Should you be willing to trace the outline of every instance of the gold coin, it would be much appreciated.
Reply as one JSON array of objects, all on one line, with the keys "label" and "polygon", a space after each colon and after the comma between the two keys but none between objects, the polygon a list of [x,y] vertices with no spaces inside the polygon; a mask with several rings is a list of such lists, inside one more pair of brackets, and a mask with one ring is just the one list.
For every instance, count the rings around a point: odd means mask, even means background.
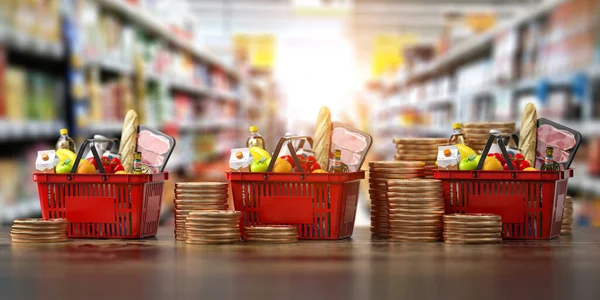
[{"label": "gold coin", "polygon": [[200,201],[192,200],[174,200],[175,205],[195,205],[193,206],[200,205],[224,205],[228,203],[227,200],[204,200]]},{"label": "gold coin", "polygon": [[206,210],[227,210],[228,206],[228,204],[184,204],[186,205],[175,204],[175,209],[179,211],[185,211]]},{"label": "gold coin", "polygon": [[198,238],[191,239],[186,237],[185,240],[186,244],[197,245],[209,245],[228,244],[232,244],[239,243],[241,239],[196,239]]},{"label": "gold coin", "polygon": [[401,213],[406,214],[419,213],[432,214],[436,214],[440,215],[444,213],[444,209],[434,208],[389,208],[387,213]]},{"label": "gold coin", "polygon": [[417,191],[411,190],[413,191],[405,192],[387,192],[386,194],[388,198],[404,198],[413,199],[422,197],[427,198],[434,198],[443,199],[443,192],[441,191]]},{"label": "gold coin", "polygon": [[388,212],[388,221],[416,220],[431,221],[435,221],[440,220],[440,223],[442,218],[442,214],[438,213],[408,213],[398,212],[394,209],[390,209]]},{"label": "gold coin", "polygon": [[444,220],[453,221],[475,222],[486,221],[495,221],[500,222],[501,220],[501,216],[493,214],[471,213],[467,213],[465,214],[448,214],[444,215]]},{"label": "gold coin", "polygon": [[241,216],[241,212],[237,211],[219,210],[213,210],[211,211],[195,211],[191,212],[189,217],[193,218],[200,217],[207,217],[226,218],[238,218]]},{"label": "gold coin", "polygon": [[175,183],[176,188],[193,188],[195,189],[200,188],[204,188],[208,189],[213,188],[224,188],[228,187],[229,184],[226,182],[178,182],[180,183]]},{"label": "gold coin", "polygon": [[[431,185],[429,186],[424,185],[419,187],[416,183],[415,186],[407,186],[393,185],[389,185],[387,188],[387,192],[406,193],[419,193],[423,192],[426,193],[439,192],[437,193],[443,192],[443,188],[440,186]],[[431,180],[429,179],[422,179],[425,180]],[[395,183],[390,183],[393,184]]]},{"label": "gold coin", "polygon": [[69,222],[65,219],[47,219],[47,220],[39,218],[18,218],[13,221],[13,224],[24,225],[28,225],[49,226],[49,227],[56,226],[67,226]]},{"label": "gold coin", "polygon": [[240,230],[239,226],[233,226],[229,227],[221,226],[189,226],[185,229],[188,231],[202,233],[238,233],[241,231]]},{"label": "gold coin", "polygon": [[435,219],[421,220],[411,220],[413,219],[407,220],[394,220],[388,219],[388,222],[391,226],[392,224],[397,225],[414,225],[412,226],[423,225],[432,226],[436,225],[440,225],[444,224],[440,217]]},{"label": "gold coin", "polygon": [[390,209],[435,209],[444,210],[445,206],[442,204],[434,204],[436,203],[431,204],[413,203],[393,203],[391,202],[387,204]]},{"label": "gold coin", "polygon": [[388,202],[409,203],[439,203],[443,204],[444,202],[443,198],[439,197],[387,197]]},{"label": "gold coin", "polygon": [[489,227],[493,227],[497,226],[499,228],[503,227],[502,226],[502,222],[494,221],[481,221],[477,222],[459,221],[454,221],[444,220],[444,226],[448,228],[470,228]]},{"label": "gold coin", "polygon": [[389,236],[389,240],[393,242],[412,243],[424,243],[437,242],[442,241],[442,237],[416,237],[396,236]]},{"label": "gold coin", "polygon": [[394,140],[393,138],[393,143],[398,144],[409,144],[413,145],[420,144],[424,144],[426,145],[443,143],[446,144],[448,143],[448,139],[444,138],[395,138]]},{"label": "gold coin", "polygon": [[388,180],[387,183],[388,187],[391,186],[412,187],[441,187],[441,183],[443,183],[439,180],[434,180],[420,179],[416,178],[418,179],[414,179],[392,180]]},{"label": "gold coin", "polygon": [[261,225],[259,226],[249,226],[245,227],[246,232],[247,231],[260,232],[265,232],[284,231],[296,231],[297,233],[297,228],[296,226],[286,225]]},{"label": "gold coin", "polygon": [[425,175],[422,173],[420,174],[378,174],[377,177],[379,179],[406,179],[423,177]]},{"label": "gold coin", "polygon": [[235,232],[200,232],[187,229],[186,232],[186,237],[189,238],[237,238],[241,238],[241,234],[239,231]]},{"label": "gold coin", "polygon": [[427,231],[425,232],[438,231],[442,231],[443,227],[441,224],[431,225],[412,225],[394,224],[390,224],[389,227],[390,230],[397,230],[395,231],[403,230],[412,232]]},{"label": "gold coin", "polygon": [[369,167],[378,168],[393,168],[412,167],[423,167],[425,164],[421,162],[396,161],[395,161],[371,161],[373,162],[369,162]]},{"label": "gold coin", "polygon": [[52,239],[26,239],[18,237],[14,237],[10,240],[14,243],[34,244],[35,243],[59,243],[68,241],[68,237],[59,237]]},{"label": "gold coin", "polygon": [[446,238],[445,240],[444,238],[444,243],[453,244],[483,244],[500,243],[502,242],[502,238],[479,238],[475,239],[475,238],[471,239],[453,238]]},{"label": "gold coin", "polygon": [[472,227],[474,228],[466,227],[451,227],[445,226],[444,229],[445,232],[452,233],[468,234],[469,233],[494,233],[501,232],[502,228],[497,226],[489,227]]},{"label": "gold coin", "polygon": [[34,231],[15,229],[10,229],[10,234],[20,235],[27,236],[59,236],[63,235],[66,236],[67,234],[67,230],[65,229],[53,231],[49,231],[45,230],[41,231]]},{"label": "gold coin", "polygon": [[428,231],[414,231],[416,232],[408,231],[401,231],[394,229],[390,229],[390,231],[388,232],[390,236],[397,237],[435,237],[442,238],[442,231],[440,230]]},{"label": "gold coin", "polygon": [[175,200],[184,200],[200,202],[213,201],[227,201],[228,199],[228,195],[226,194],[222,194],[216,195],[218,194],[210,195],[207,194],[203,195],[185,194],[175,195]]},{"label": "gold coin", "polygon": [[370,168],[369,170],[369,174],[373,173],[374,174],[382,173],[389,174],[415,174],[422,173],[424,169],[424,167],[400,167],[396,168]]},{"label": "gold coin", "polygon": [[494,232],[472,233],[464,233],[452,232],[444,231],[443,235],[444,235],[445,238],[454,238],[469,239],[490,238],[501,238],[501,232],[497,231],[498,232]]},{"label": "gold coin", "polygon": [[176,197],[183,196],[196,196],[203,197],[207,195],[210,196],[218,196],[222,197],[228,195],[228,189],[224,189],[202,190],[177,189],[175,189],[175,195]]},{"label": "gold coin", "polygon": [[434,144],[427,145],[419,144],[413,144],[415,145],[409,144],[396,144],[396,146],[397,150],[401,150],[406,152],[421,151],[433,151],[437,152],[439,146],[444,146],[449,145],[446,143],[438,143]]}]

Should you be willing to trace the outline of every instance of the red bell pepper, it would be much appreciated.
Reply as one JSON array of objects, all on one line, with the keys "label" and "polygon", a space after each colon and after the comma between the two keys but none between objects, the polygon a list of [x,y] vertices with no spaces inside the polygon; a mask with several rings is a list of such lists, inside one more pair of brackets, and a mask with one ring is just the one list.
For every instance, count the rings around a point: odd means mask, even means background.
[{"label": "red bell pepper", "polygon": [[524,170],[526,168],[531,167],[531,165],[527,160],[523,159],[522,161],[518,162],[518,169],[520,170]]},{"label": "red bell pepper", "polygon": [[113,166],[112,173],[115,173],[119,171],[124,171],[124,167],[119,163],[120,164],[112,165]]},{"label": "red bell pepper", "polygon": [[295,169],[295,163],[291,155],[283,155],[285,156],[281,156],[280,158],[286,160],[288,162],[289,162],[293,169]]}]

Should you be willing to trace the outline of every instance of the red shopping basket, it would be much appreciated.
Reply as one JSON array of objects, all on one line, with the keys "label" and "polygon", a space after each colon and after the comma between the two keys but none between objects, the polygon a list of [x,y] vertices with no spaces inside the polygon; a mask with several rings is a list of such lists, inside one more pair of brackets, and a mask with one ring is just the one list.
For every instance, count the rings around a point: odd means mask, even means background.
[{"label": "red shopping basket", "polygon": [[[334,240],[351,237],[353,231],[359,192],[360,179],[364,179],[365,175],[364,171],[348,173],[301,173],[301,167],[298,173],[283,173],[227,172],[227,178],[231,184],[235,210],[242,212],[241,227],[260,225],[293,225],[297,227],[300,239]],[[268,170],[272,171],[275,159],[279,154],[283,142],[299,139],[307,139],[312,147],[312,139],[308,137],[293,137],[280,140]],[[298,167],[298,159],[290,141],[287,146]]]},{"label": "red shopping basket", "polygon": [[[565,197],[567,192],[568,178],[573,177],[573,169],[568,169],[560,172],[538,171],[520,171],[511,169],[503,171],[485,171],[481,170],[491,145],[489,141],[482,155],[477,170],[473,171],[439,170],[434,173],[434,177],[443,181],[445,208],[445,213],[493,213],[501,216],[503,225],[502,234],[503,239],[551,239],[560,236]],[[498,144],[506,160],[510,161],[501,136],[491,136],[489,140],[498,139]]]},{"label": "red shopping basket", "polygon": [[[38,183],[38,190],[43,219],[64,218],[69,221],[68,236],[72,238],[142,238],[155,236],[158,228],[164,183],[168,178],[168,173],[133,175],[105,174],[96,150],[91,146],[93,155],[99,163],[101,174],[59,174],[33,173],[33,180]],[[72,170],[77,170],[78,163],[88,142],[86,140],[79,153]]]}]

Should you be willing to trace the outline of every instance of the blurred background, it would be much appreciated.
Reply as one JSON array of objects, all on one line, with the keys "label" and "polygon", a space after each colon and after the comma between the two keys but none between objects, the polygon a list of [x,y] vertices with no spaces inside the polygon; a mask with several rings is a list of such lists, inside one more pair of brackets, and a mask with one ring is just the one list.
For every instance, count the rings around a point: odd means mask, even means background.
[{"label": "blurred background", "polygon": [[[600,0],[553,1],[549,0],[95,0],[1,0],[0,5],[0,223],[10,223],[15,217],[34,216],[40,213],[37,188],[31,178],[37,151],[53,148],[64,126],[78,143],[99,133],[107,137],[120,137],[124,113],[133,107],[144,122],[177,138],[177,146],[167,168],[171,173],[163,210],[165,221],[171,213],[173,182],[193,180],[223,180],[231,148],[245,146],[249,125],[257,125],[271,152],[279,138],[287,132],[313,135],[318,110],[323,104],[330,107],[334,120],[345,122],[374,136],[369,160],[393,160],[395,150],[392,137],[449,137],[454,121],[520,121],[523,106],[530,101],[536,104],[539,117],[546,117],[580,131],[584,139],[575,162],[575,177],[569,181],[569,192],[574,198],[576,223],[580,226],[600,226],[600,22]],[[363,187],[357,224],[368,224],[367,185]]]}]

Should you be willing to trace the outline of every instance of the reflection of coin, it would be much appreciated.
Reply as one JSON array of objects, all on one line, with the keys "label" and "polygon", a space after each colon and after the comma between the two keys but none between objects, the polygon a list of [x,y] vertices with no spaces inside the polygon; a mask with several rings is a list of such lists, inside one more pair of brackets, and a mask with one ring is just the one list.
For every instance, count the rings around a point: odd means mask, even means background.
[{"label": "reflection of coin", "polygon": [[412,167],[423,167],[425,164],[421,162],[396,161],[395,161],[371,161],[373,162],[369,162],[369,167],[380,168],[393,168]]}]

